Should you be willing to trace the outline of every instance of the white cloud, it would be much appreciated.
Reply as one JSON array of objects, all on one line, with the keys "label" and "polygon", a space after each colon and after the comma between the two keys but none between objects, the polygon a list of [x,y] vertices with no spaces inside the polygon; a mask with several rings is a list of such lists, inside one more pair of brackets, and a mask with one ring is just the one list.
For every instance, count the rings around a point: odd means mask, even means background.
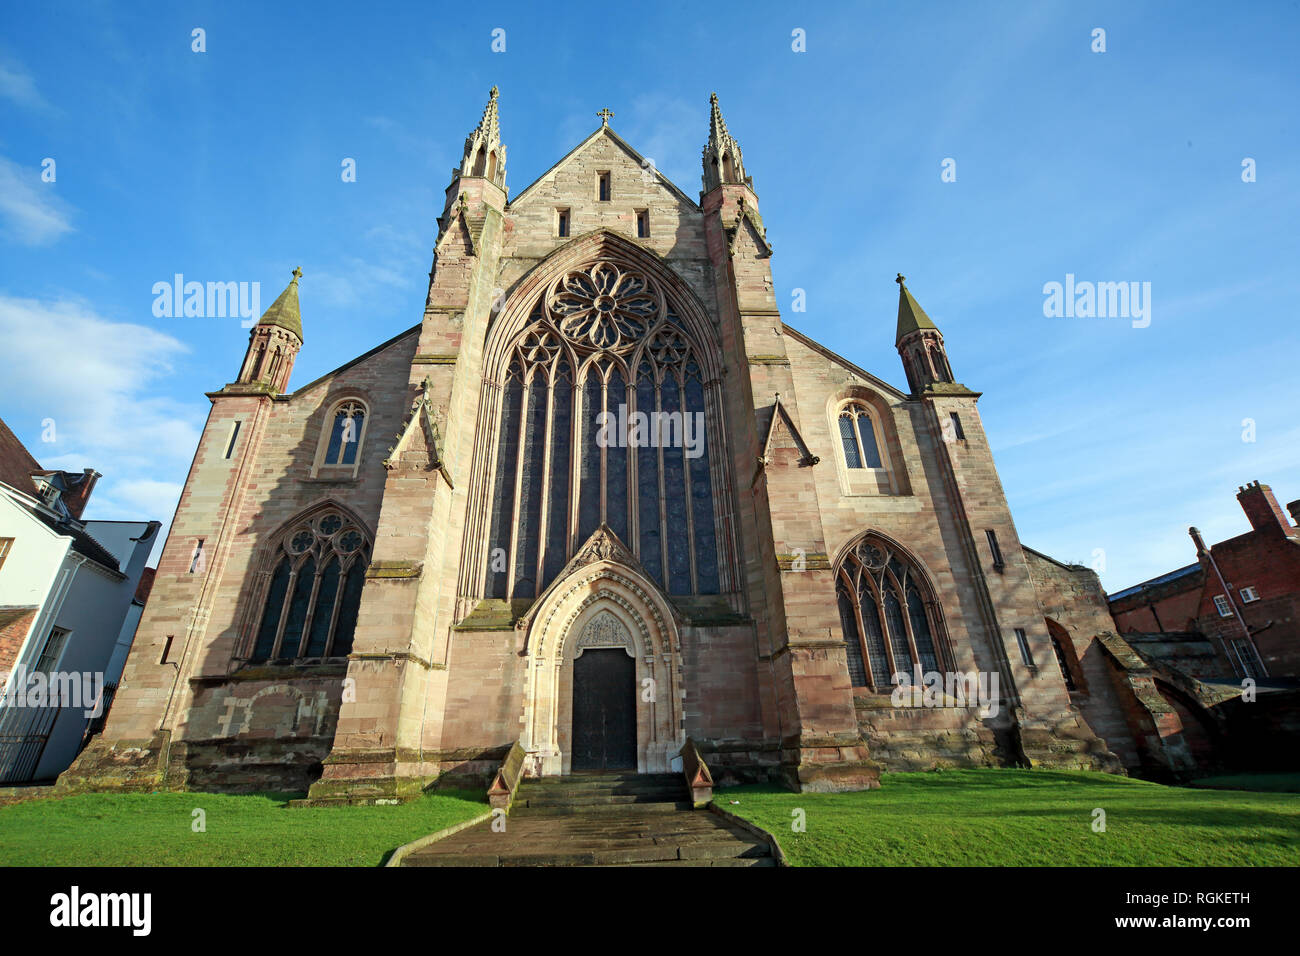
[{"label": "white cloud", "polygon": [[51,106],[38,91],[33,78],[22,65],[14,61],[0,62],[0,98],[8,99],[23,107],[40,110],[48,110]]},{"label": "white cloud", "polygon": [[403,288],[409,284],[410,276],[388,266],[367,262],[353,257],[338,271],[320,270],[312,276],[313,292],[322,304],[339,308],[355,307],[363,304],[371,294],[383,288]]},{"label": "white cloud", "polygon": [[369,228],[363,235],[365,250],[369,258],[350,256],[336,268],[325,268],[311,272],[303,281],[310,281],[313,297],[323,305],[338,308],[353,308],[366,304],[372,296],[384,289],[406,289],[412,285],[412,277],[428,267],[427,262],[421,267],[425,242],[413,232],[397,230],[387,223]]},{"label": "white cloud", "polygon": [[26,167],[0,156],[0,217],[3,221],[4,233],[10,238],[22,244],[35,246],[49,244],[73,229],[70,221],[72,208],[54,192],[57,185],[41,181],[41,167]]},{"label": "white cloud", "polygon": [[95,313],[90,305],[76,300],[46,302],[0,295],[0,340],[6,344],[5,374],[0,377],[0,406],[12,428],[29,436],[42,434],[44,419],[53,420],[54,442],[29,442],[29,450],[46,467],[77,471],[90,466],[104,475],[92,497],[87,517],[169,521],[200,434],[204,408],[191,408],[164,397],[149,397],[146,390],[173,371],[172,360],[188,350],[178,339],[145,326],[111,321]]},{"label": "white cloud", "polygon": [[658,94],[642,94],[634,100],[625,138],[643,156],[653,161],[656,168],[689,195],[700,177],[700,149],[708,138],[709,126],[709,105],[707,101],[692,104],[682,99]]}]

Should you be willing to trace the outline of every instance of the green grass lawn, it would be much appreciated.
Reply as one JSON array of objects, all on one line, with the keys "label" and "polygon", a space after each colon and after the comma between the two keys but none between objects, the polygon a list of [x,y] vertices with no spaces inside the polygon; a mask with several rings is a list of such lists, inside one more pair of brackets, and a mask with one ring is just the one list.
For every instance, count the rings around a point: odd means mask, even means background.
[{"label": "green grass lawn", "polygon": [[[1300,865],[1300,798],[1293,794],[1176,788],[1097,773],[1009,770],[885,774],[881,790],[838,794],[796,794],[766,785],[718,790],[717,803],[774,833],[791,862],[797,865]],[[200,793],[94,794],[30,801],[0,808],[0,865],[380,865],[397,846],[487,811],[482,792],[439,792],[399,806],[289,809],[290,794],[231,796]],[[206,811],[206,833],[191,830],[195,808]],[[1092,831],[1095,807],[1106,811],[1106,832]],[[795,809],[802,809],[807,832],[792,832]]]},{"label": "green grass lawn", "polygon": [[[301,794],[222,795],[203,793],[86,794],[56,799],[39,799],[0,808],[0,865],[134,866],[138,865],[227,866],[342,865],[379,867],[396,847],[489,810],[482,792],[441,791],[402,805],[290,809],[286,801]],[[195,808],[205,811],[206,832],[192,832]]]},{"label": "green grass lawn", "polygon": [[[769,786],[745,786],[716,791],[716,804],[771,831],[793,865],[923,866],[936,865],[1009,866],[1075,866],[1300,865],[1300,798],[1291,794],[1179,788],[1092,772],[996,769],[884,774],[880,790],[834,794],[796,794]],[[1106,832],[1093,832],[1094,808],[1105,810]],[[805,833],[791,830],[796,809],[804,811]]]}]

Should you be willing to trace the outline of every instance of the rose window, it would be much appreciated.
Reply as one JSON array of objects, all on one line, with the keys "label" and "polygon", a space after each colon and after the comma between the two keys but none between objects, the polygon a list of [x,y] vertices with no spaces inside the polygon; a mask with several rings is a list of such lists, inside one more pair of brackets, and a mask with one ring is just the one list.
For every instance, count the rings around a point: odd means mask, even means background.
[{"label": "rose window", "polygon": [[573,272],[559,279],[551,289],[548,305],[563,334],[576,344],[590,348],[623,351],[631,348],[658,321],[663,309],[662,297],[645,276],[622,270],[611,262],[600,262],[585,272]]}]

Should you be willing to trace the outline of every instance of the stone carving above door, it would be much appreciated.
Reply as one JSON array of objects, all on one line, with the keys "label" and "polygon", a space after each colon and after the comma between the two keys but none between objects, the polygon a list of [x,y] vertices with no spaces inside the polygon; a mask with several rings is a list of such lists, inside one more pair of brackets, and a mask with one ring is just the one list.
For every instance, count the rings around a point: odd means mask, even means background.
[{"label": "stone carving above door", "polygon": [[625,625],[608,609],[603,609],[597,613],[585,624],[576,644],[578,653],[587,648],[605,648],[609,647],[631,649],[631,637]]}]

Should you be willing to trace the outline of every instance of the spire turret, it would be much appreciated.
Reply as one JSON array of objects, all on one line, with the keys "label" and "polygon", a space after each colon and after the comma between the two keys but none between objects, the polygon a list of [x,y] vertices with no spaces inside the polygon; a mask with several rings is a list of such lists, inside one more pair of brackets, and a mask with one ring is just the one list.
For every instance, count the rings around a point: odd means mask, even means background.
[{"label": "spire turret", "polygon": [[253,386],[258,390],[279,394],[285,391],[295,358],[303,342],[303,336],[298,291],[298,281],[302,274],[301,268],[295,268],[291,282],[263,315],[251,332],[249,345],[236,385]]},{"label": "spire turret", "polygon": [[300,344],[303,340],[298,290],[298,281],[302,274],[300,267],[296,267],[293,271],[290,283],[260,319],[258,326],[274,326],[285,329],[297,336]]},{"label": "spire turret", "polygon": [[504,190],[506,149],[500,142],[499,117],[497,101],[499,93],[497,86],[493,86],[490,91],[490,97],[479,124],[466,139],[460,171],[460,177],[483,177]]},{"label": "spire turret", "polygon": [[720,109],[717,94],[711,93],[711,110],[709,139],[703,151],[703,184],[705,194],[721,184],[734,184],[752,186],[752,178],[745,175],[740,147],[728,130]]},{"label": "spire turret", "polygon": [[913,394],[919,393],[927,386],[938,383],[953,383],[954,379],[946,354],[942,334],[905,285],[905,278],[900,272],[895,280],[899,286],[899,300],[897,324],[896,346],[902,359],[909,386]]}]

